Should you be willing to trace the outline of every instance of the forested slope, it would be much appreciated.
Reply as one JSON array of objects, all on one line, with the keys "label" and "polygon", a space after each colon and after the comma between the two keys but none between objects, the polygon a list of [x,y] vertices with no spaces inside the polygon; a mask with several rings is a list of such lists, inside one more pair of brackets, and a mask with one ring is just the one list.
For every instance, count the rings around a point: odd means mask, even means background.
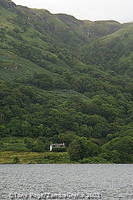
[{"label": "forested slope", "polygon": [[[0,134],[1,140],[0,147],[1,151],[7,150],[26,151],[47,151],[49,143],[54,142],[65,142],[72,153],[72,148],[80,147],[82,142],[87,145],[86,141],[91,142],[92,148],[91,153],[86,154],[86,157],[99,155],[100,158],[114,162],[133,162],[133,144],[133,23],[121,24],[115,21],[99,21],[93,22],[89,21],[78,20],[72,16],[64,14],[58,14],[54,15],[46,10],[30,9],[26,7],[16,5],[12,2],[8,0],[0,0],[0,102]],[[82,155],[75,159],[82,159]],[[93,148],[98,149],[93,152]],[[126,148],[122,148],[124,144]]]}]

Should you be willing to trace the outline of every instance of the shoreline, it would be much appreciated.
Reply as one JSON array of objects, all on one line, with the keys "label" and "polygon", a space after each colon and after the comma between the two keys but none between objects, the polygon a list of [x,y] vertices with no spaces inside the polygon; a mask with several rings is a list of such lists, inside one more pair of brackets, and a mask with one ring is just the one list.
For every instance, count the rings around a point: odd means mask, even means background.
[{"label": "shoreline", "polygon": [[5,152],[0,152],[0,165],[13,164],[119,164],[117,165],[121,164],[125,165],[126,164],[133,164],[133,163],[114,163],[108,162],[102,163],[104,162],[99,162],[83,163],[79,161],[71,161],[67,152],[21,152],[7,151],[3,151]]}]

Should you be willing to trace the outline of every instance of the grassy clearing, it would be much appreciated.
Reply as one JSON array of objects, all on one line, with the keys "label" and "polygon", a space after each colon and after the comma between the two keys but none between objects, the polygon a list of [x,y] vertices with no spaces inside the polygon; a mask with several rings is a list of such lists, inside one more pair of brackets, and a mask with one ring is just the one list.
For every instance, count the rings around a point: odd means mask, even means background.
[{"label": "grassy clearing", "polygon": [[11,152],[0,152],[0,164],[32,164],[52,164],[57,163],[61,164],[66,163],[71,163],[67,152],[58,152],[60,153],[54,152],[37,153],[35,152],[13,152],[9,151]]}]

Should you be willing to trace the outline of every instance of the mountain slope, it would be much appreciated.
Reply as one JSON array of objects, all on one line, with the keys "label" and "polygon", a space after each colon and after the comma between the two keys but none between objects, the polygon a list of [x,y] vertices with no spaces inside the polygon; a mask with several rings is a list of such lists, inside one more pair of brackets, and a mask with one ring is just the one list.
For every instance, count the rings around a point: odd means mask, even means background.
[{"label": "mountain slope", "polygon": [[[119,30],[113,33],[94,41],[94,42],[88,45],[85,46],[83,50],[83,59],[86,63],[100,65],[105,66],[106,69],[112,69],[118,73],[120,72],[121,73],[125,71],[126,74],[126,67],[127,69],[129,77],[130,75],[132,76],[133,75],[132,73],[131,64],[127,64],[132,61],[133,43],[133,24],[131,24],[127,26],[124,26]],[[126,62],[127,68],[126,65],[124,70],[123,71],[122,67],[125,63],[123,62]],[[131,69],[130,71],[128,70]]]},{"label": "mountain slope", "polygon": [[[133,23],[121,24],[115,21],[97,21],[95,22],[80,20],[65,14],[52,14],[46,10],[31,9],[23,6],[18,6],[9,0],[0,0],[0,99],[0,133],[1,141],[6,137],[27,137],[26,144],[30,144],[29,151],[35,150],[38,151],[44,151],[44,147],[40,150],[40,146],[46,145],[46,151],[50,142],[60,142],[65,141],[68,143],[72,142],[70,138],[81,137],[85,137],[90,140],[99,145],[100,151],[106,151],[108,159],[111,159],[107,149],[110,149],[110,145],[117,140],[113,138],[129,137],[133,137],[133,127],[132,123],[133,117],[133,55]],[[120,162],[122,154],[127,152],[113,152],[119,150],[114,148],[111,153],[115,158],[115,153],[120,153]],[[2,150],[16,150],[14,145],[14,149],[6,148],[2,142],[0,148]],[[32,149],[33,140],[37,147]],[[106,148],[100,146],[107,142]],[[131,158],[127,161],[132,162]]]}]

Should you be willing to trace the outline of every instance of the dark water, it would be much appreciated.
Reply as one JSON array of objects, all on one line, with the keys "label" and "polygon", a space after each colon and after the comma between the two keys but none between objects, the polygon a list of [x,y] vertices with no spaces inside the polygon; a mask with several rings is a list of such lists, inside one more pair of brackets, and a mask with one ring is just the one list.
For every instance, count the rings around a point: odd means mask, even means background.
[{"label": "dark water", "polygon": [[[47,193],[54,194],[75,194],[79,193],[82,194],[89,193],[93,194],[97,193],[102,195],[102,200],[116,200],[120,199],[125,200],[129,200],[127,199],[133,200],[133,165],[88,165],[90,164],[83,165],[77,164],[79,165],[72,165],[66,164],[62,165],[51,164],[47,165],[0,165],[0,200],[6,200],[10,199],[16,194],[18,194],[18,198],[20,193],[24,197],[20,199],[26,199],[26,196],[23,195],[34,194],[38,195],[33,199],[39,199],[39,195]],[[71,199],[75,199],[72,196]]]}]

